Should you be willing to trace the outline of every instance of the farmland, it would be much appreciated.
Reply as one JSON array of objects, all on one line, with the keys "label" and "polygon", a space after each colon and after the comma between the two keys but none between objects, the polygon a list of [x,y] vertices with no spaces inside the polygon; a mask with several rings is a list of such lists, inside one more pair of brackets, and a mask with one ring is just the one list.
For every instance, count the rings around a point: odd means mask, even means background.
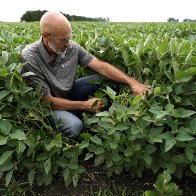
[{"label": "farmland", "polygon": [[[83,114],[85,129],[77,141],[69,140],[53,130],[45,120],[50,111],[49,103],[41,102],[39,88],[35,91],[26,85],[19,72],[23,66],[20,62],[20,52],[26,45],[40,38],[39,23],[0,23],[1,30],[0,35],[0,176],[5,187],[9,187],[18,175],[22,173],[25,180],[30,185],[48,185],[61,175],[66,186],[70,185],[77,186],[85,172],[85,165],[89,163],[98,168],[102,167],[108,177],[120,175],[125,171],[132,179],[142,177],[147,169],[157,176],[160,172],[159,182],[155,191],[158,193],[182,195],[175,184],[171,185],[172,177],[179,179],[189,177],[195,177],[196,171],[196,98],[196,23],[109,23],[73,22],[72,25],[74,33],[72,39],[77,42],[88,51],[103,60],[109,62],[140,81],[149,84],[153,87],[153,92],[144,96],[134,96],[129,88],[122,84],[118,84],[105,79],[102,81],[100,91],[96,93],[97,97],[102,98],[105,104],[104,110],[93,115],[88,113]],[[93,73],[86,68],[78,68],[78,77],[84,76]],[[161,184],[166,182],[165,187]]]}]

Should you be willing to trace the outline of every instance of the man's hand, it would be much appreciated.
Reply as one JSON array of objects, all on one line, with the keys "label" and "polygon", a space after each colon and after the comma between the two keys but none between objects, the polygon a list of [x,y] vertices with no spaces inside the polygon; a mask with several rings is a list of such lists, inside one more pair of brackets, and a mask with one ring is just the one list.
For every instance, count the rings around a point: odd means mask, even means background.
[{"label": "man's hand", "polygon": [[104,105],[101,99],[97,98],[92,98],[86,101],[85,102],[86,109],[84,110],[95,113],[97,110],[101,110],[104,106]]},{"label": "man's hand", "polygon": [[142,95],[146,93],[151,93],[151,86],[150,85],[146,85],[141,83],[138,81],[134,81],[134,83],[130,85],[133,93],[135,95]]}]

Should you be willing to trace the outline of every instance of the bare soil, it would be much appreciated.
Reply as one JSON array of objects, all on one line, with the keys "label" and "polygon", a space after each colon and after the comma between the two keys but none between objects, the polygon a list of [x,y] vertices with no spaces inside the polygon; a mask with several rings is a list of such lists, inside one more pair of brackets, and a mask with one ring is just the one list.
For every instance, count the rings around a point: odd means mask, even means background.
[{"label": "bare soil", "polygon": [[[50,185],[46,186],[40,186],[34,185],[31,187],[26,183],[21,187],[18,186],[16,182],[14,186],[12,186],[12,190],[6,190],[10,192],[8,192],[3,188],[4,178],[0,179],[0,196],[21,196],[19,195],[28,196],[89,196],[138,196],[142,195],[147,190],[154,190],[153,184],[156,182],[158,174],[155,174],[148,170],[144,172],[141,178],[136,177],[132,179],[130,172],[123,172],[119,175],[113,175],[112,177],[108,178],[105,172],[102,167],[96,167],[91,163],[85,163],[86,172],[82,174],[82,176],[79,181],[77,187],[75,187],[72,185],[68,187],[65,187],[62,177],[56,176]],[[180,179],[172,178],[172,182],[175,182],[183,192],[183,196],[196,196],[196,176],[189,177],[185,176]],[[20,182],[24,181],[24,173],[16,177]],[[21,194],[17,193],[22,189]],[[25,190],[25,195],[23,190],[27,189]]]},{"label": "bare soil", "polygon": [[[108,196],[138,196],[143,194],[147,190],[153,190],[154,188],[153,184],[157,181],[157,175],[148,170],[144,172],[141,178],[136,177],[132,179],[129,172],[124,172],[119,175],[113,175],[112,177],[108,178],[105,171],[100,167],[96,167],[92,164],[89,164],[86,168],[87,172],[83,174],[77,186],[78,187],[70,186],[65,188],[62,178],[56,178],[52,185],[39,187],[34,185],[33,190],[36,195],[49,196]],[[188,196],[196,196],[196,176],[192,177],[188,177],[186,176],[179,180],[175,178],[173,180],[179,187],[183,191],[183,195]]]}]

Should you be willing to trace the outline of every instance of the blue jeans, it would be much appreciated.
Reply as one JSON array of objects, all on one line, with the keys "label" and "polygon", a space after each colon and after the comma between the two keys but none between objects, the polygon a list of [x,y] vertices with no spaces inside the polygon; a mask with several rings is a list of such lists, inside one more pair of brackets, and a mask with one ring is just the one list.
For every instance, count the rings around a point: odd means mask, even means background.
[{"label": "blue jeans", "polygon": [[[80,111],[74,111],[56,110],[52,110],[53,114],[48,118],[50,123],[53,128],[60,131],[66,136],[73,139],[77,138],[82,130],[84,125],[83,124],[82,120],[80,119],[81,113]],[[82,78],[76,80],[74,85],[70,92],[69,97],[68,99],[77,101],[78,100],[83,101],[88,100],[88,97],[93,95],[99,88],[99,86],[94,84],[89,83],[89,81],[94,80],[100,80],[101,77],[98,75],[93,75]],[[57,121],[61,120],[61,125],[57,127]]]}]

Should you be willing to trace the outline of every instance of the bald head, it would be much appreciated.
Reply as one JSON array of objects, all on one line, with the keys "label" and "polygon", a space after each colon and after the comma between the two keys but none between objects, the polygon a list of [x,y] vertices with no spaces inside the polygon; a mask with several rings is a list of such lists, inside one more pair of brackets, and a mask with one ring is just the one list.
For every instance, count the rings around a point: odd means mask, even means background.
[{"label": "bald head", "polygon": [[46,12],[42,17],[40,21],[40,27],[41,33],[45,33],[44,32],[57,34],[61,32],[67,34],[65,33],[71,32],[71,26],[69,22],[65,16],[62,13],[58,12]]}]

